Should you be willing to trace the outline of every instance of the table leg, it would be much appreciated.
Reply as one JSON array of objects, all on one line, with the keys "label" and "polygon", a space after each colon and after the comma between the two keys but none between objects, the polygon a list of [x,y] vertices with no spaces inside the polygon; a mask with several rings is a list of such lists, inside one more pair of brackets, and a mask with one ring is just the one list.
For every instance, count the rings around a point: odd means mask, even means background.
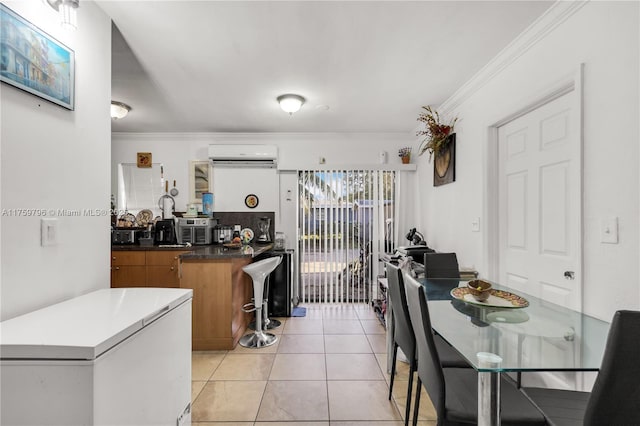
[{"label": "table leg", "polygon": [[485,352],[481,352],[477,354],[480,369],[491,369],[495,371],[486,371],[478,373],[478,426],[500,426],[501,422],[500,417],[500,373],[498,369],[503,359],[495,354]]}]

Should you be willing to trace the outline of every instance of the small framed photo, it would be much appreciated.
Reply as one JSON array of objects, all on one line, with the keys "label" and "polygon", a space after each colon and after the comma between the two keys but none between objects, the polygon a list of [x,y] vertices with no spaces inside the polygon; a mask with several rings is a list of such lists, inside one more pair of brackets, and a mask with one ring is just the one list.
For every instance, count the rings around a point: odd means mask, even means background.
[{"label": "small framed photo", "polygon": [[137,167],[142,168],[151,168],[152,166],[152,153],[146,152],[138,152],[137,155]]}]

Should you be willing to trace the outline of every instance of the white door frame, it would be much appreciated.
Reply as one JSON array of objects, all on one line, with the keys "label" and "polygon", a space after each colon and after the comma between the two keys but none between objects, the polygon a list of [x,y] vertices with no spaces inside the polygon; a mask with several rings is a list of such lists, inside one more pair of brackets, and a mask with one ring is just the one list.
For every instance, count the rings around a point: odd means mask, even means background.
[{"label": "white door frame", "polygon": [[[577,249],[577,261],[576,270],[580,278],[580,285],[584,286],[583,263],[583,249],[582,244],[584,204],[582,186],[584,178],[582,174],[583,164],[583,76],[584,64],[580,64],[577,71],[571,75],[562,79],[545,94],[526,103],[524,107],[502,118],[488,127],[488,131],[485,168],[485,193],[486,201],[484,215],[486,219],[486,236],[484,244],[487,255],[485,259],[485,268],[488,272],[488,279],[498,279],[499,269],[499,232],[498,214],[499,210],[498,175],[498,128],[503,125],[532,111],[568,93],[575,91],[574,103],[573,108],[577,111],[578,125],[578,134],[580,146],[580,156],[579,161],[581,173],[578,190],[580,194],[578,225],[579,231]],[[584,291],[581,291],[582,296],[579,302],[580,309],[582,309],[584,298]]]}]

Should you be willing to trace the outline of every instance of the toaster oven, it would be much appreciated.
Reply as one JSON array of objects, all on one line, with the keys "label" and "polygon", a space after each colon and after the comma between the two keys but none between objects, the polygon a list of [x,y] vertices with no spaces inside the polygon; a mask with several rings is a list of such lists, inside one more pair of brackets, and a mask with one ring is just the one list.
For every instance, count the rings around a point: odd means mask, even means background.
[{"label": "toaster oven", "polygon": [[116,245],[120,245],[137,244],[139,237],[139,230],[135,228],[117,228],[112,230],[112,244]]},{"label": "toaster oven", "polygon": [[193,245],[208,245],[212,243],[212,227],[213,229],[212,219],[206,218],[179,218],[178,220],[177,239],[179,244],[184,244],[189,243]]}]

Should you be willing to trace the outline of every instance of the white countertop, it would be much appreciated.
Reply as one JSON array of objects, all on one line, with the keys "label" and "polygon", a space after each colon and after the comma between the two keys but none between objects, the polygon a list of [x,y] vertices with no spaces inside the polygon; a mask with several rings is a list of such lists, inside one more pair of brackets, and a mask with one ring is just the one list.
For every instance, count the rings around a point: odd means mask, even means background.
[{"label": "white countertop", "polygon": [[95,291],[0,323],[0,359],[92,360],[145,326],[177,306],[192,298],[194,292],[189,289],[161,288],[115,288]]}]

